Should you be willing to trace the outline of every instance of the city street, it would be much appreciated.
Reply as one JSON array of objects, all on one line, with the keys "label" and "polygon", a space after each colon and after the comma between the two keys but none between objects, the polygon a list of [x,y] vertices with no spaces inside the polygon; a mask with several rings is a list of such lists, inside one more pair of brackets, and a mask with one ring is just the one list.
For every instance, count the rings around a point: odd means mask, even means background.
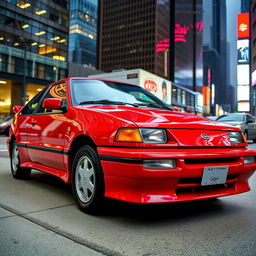
[{"label": "city street", "polygon": [[[256,256],[256,174],[250,179],[251,191],[247,193],[213,200],[201,201],[163,205],[143,206],[120,203],[112,200],[107,201],[106,206],[107,210],[101,216],[91,216],[79,211],[73,200],[71,187],[55,177],[41,172],[33,171],[30,180],[16,180],[12,178],[6,144],[6,137],[1,135],[0,142],[0,255],[4,256],[15,255],[107,255],[147,256],[194,255],[211,255]],[[256,150],[256,144],[249,143],[249,148]]]}]

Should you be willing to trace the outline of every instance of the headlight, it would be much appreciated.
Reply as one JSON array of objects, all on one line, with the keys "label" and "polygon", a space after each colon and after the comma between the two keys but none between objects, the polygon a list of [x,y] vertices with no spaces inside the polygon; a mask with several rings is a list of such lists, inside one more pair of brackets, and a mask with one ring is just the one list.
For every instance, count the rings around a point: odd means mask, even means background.
[{"label": "headlight", "polygon": [[236,125],[235,127],[239,128],[240,129],[244,128],[243,127],[242,125]]},{"label": "headlight", "polygon": [[139,129],[142,136],[143,142],[146,143],[165,143],[167,142],[167,138],[166,133],[164,129],[145,128],[141,128]]},{"label": "headlight", "polygon": [[244,143],[241,132],[228,132],[228,134],[230,138],[231,143],[233,144],[237,144]]},{"label": "headlight", "polygon": [[167,137],[166,132],[164,129],[150,128],[122,128],[120,129],[119,129],[116,135],[115,141],[120,142],[141,142],[151,144],[163,143],[167,143]]}]

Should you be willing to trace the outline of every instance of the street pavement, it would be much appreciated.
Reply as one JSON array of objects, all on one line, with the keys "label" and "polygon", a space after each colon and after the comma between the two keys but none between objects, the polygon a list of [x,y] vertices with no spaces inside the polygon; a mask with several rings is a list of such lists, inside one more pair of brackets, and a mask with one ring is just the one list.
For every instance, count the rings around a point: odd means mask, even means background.
[{"label": "street pavement", "polygon": [[[252,190],[248,193],[212,200],[163,205],[143,206],[121,203],[109,200],[106,205],[106,210],[101,216],[90,216],[78,210],[73,200],[70,186],[55,177],[41,172],[33,171],[31,179],[23,181],[13,179],[10,173],[9,160],[3,144],[6,137],[0,137],[0,178],[0,256],[19,255],[102,255],[153,256],[190,255],[201,256],[209,255],[256,256],[256,174],[251,178],[250,183]],[[256,144],[249,144],[249,148],[256,149]]]}]

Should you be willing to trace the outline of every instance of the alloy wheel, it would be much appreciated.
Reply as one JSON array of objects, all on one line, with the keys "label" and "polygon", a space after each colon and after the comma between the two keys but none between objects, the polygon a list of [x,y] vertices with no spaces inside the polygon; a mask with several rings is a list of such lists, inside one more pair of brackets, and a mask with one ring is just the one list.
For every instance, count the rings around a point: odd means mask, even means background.
[{"label": "alloy wheel", "polygon": [[85,203],[89,202],[94,195],[95,191],[95,169],[93,164],[90,158],[86,156],[82,156],[78,161],[76,166],[75,181],[75,185],[77,194],[80,200],[84,203]]}]

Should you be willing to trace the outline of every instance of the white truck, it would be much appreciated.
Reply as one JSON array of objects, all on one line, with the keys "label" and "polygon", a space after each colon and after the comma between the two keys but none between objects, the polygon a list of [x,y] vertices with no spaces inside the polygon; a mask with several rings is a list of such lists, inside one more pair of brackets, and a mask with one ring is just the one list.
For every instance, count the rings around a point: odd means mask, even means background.
[{"label": "white truck", "polygon": [[93,75],[88,76],[94,78],[99,78],[113,80],[130,83],[133,84],[138,85],[142,87],[156,96],[166,103],[170,105],[171,105],[171,81],[168,80],[151,73],[142,69],[134,69],[130,70],[117,70],[110,73],[106,73]]}]

